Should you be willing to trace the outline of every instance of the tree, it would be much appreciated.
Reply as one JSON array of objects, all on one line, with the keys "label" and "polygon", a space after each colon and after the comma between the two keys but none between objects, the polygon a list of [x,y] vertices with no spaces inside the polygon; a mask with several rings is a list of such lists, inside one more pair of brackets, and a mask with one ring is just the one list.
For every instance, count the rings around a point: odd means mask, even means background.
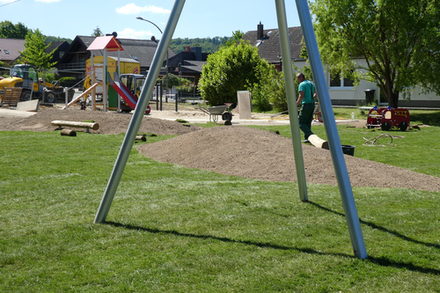
[{"label": "tree", "polygon": [[97,26],[94,30],[91,36],[96,37],[103,36],[103,34],[100,28]]},{"label": "tree", "polygon": [[21,53],[20,62],[32,65],[39,71],[46,70],[54,66],[57,62],[51,62],[54,51],[47,53],[46,51],[49,46],[50,45],[45,43],[45,38],[38,29],[34,32],[29,32],[26,36],[25,40],[24,49]]},{"label": "tree", "polygon": [[3,21],[1,22],[0,23],[0,38],[1,38],[24,39],[28,32],[32,31],[25,26],[25,25],[21,23],[15,24],[9,21]]},{"label": "tree", "polygon": [[166,89],[172,89],[172,88],[180,85],[180,81],[178,76],[174,75],[175,74],[167,73],[162,79],[162,86]]},{"label": "tree", "polygon": [[251,91],[253,98],[253,105],[259,110],[271,110],[271,105],[269,102],[271,89],[270,88],[277,73],[273,66],[259,56],[258,49],[252,46],[247,42],[236,38],[235,40],[231,40],[228,44],[220,48],[220,50],[208,56],[208,59],[202,70],[202,75],[199,83],[199,87],[202,97],[212,105],[217,105],[227,103],[237,103],[237,90],[247,90]]},{"label": "tree", "polygon": [[356,67],[352,60],[353,56],[365,58],[366,66],[359,68],[366,70],[366,77],[376,82],[392,107],[398,107],[399,93],[406,88],[421,85],[440,94],[440,80],[438,74],[440,67],[440,16],[438,0],[316,0],[312,5],[312,10],[315,16],[315,28],[321,53],[324,63],[328,65],[331,72],[340,72],[348,74]]}]

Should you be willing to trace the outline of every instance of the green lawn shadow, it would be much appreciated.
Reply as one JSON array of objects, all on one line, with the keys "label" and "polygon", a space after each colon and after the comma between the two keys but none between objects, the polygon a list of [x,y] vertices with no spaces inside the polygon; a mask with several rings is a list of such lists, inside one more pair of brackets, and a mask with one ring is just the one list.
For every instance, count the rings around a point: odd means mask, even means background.
[{"label": "green lawn shadow", "polygon": [[[174,230],[164,230],[153,228],[143,227],[129,224],[125,224],[112,221],[106,221],[104,224],[110,225],[114,227],[144,232],[154,234],[160,234],[173,235],[177,237],[185,237],[197,239],[208,239],[230,243],[235,243],[253,246],[260,248],[274,249],[286,251],[294,251],[314,255],[336,256],[346,258],[355,258],[355,256],[349,255],[342,253],[328,253],[309,248],[303,248],[280,245],[271,243],[267,243],[247,240],[241,240],[233,239],[211,235],[201,235],[189,233],[184,233]],[[413,264],[413,263],[400,262],[389,259],[385,257],[379,257],[369,256],[365,261],[367,261],[381,266],[390,267],[401,269],[403,268],[412,271],[427,274],[440,275],[440,270],[432,268],[428,268]],[[322,207],[325,210],[332,212],[332,210]],[[316,206],[321,208],[319,205],[313,204]],[[335,213],[339,214],[341,213],[335,212]]]}]

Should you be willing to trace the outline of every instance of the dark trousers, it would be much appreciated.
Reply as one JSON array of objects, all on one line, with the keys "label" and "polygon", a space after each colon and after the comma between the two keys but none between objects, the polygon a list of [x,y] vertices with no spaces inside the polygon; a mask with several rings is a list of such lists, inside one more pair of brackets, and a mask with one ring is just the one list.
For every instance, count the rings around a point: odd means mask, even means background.
[{"label": "dark trousers", "polygon": [[311,130],[311,124],[313,120],[313,116],[315,105],[314,103],[305,103],[307,104],[302,104],[302,105],[299,116],[299,125],[301,130],[303,131],[305,139],[307,140],[309,136],[314,133]]}]

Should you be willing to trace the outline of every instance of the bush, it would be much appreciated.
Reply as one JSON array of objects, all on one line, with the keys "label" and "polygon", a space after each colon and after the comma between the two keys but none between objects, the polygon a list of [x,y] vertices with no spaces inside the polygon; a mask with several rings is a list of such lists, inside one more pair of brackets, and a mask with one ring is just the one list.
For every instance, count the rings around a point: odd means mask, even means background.
[{"label": "bush", "polygon": [[269,96],[269,100],[273,107],[276,111],[281,112],[288,110],[286,95],[285,88],[284,74],[281,72],[277,72],[277,77],[273,80],[271,89],[271,93]]},{"label": "bush", "polygon": [[180,85],[180,81],[178,76],[174,75],[175,74],[167,73],[162,79],[162,84],[165,89],[171,89],[176,86]]},{"label": "bush", "polygon": [[240,40],[222,48],[216,53],[209,55],[207,62],[203,68],[201,78],[199,82],[199,87],[202,97],[211,105],[218,105],[226,103],[237,103],[237,91],[242,90],[248,90],[252,92],[255,101],[254,103],[257,109],[267,109],[271,107],[267,99],[265,88],[269,80],[267,75],[271,67],[266,61],[259,57],[257,48],[253,47],[247,42]]},{"label": "bush", "polygon": [[70,87],[74,86],[76,82],[76,78],[74,77],[61,77],[58,84],[63,87]]}]

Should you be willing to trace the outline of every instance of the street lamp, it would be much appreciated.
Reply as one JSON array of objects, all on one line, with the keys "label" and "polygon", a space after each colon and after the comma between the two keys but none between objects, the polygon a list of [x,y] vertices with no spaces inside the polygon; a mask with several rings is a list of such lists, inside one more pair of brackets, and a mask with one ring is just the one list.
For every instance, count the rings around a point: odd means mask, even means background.
[{"label": "street lamp", "polygon": [[[153,22],[142,17],[139,16],[135,18],[139,20],[145,21],[153,25],[159,30],[162,35],[163,35],[163,32],[158,25],[157,25]],[[168,74],[168,49],[167,47],[166,58],[166,71]]]},{"label": "street lamp", "polygon": [[[158,25],[157,25],[153,22],[142,17],[139,16],[135,18],[139,20],[145,21],[155,26],[160,32],[163,36],[163,32]],[[165,64],[166,68],[166,74],[168,74],[168,60],[169,56],[168,49],[167,47],[166,54],[166,60]],[[168,102],[168,96],[167,94],[166,97],[166,102]],[[162,102],[162,95],[160,99]],[[162,111],[162,106],[161,109]],[[168,92],[166,93],[168,94]]]},{"label": "street lamp", "polygon": [[163,32],[156,24],[149,20],[145,19],[142,17],[138,16],[137,18],[136,16],[136,19],[141,20],[148,22],[152,24],[159,30],[162,35],[163,33]]}]

